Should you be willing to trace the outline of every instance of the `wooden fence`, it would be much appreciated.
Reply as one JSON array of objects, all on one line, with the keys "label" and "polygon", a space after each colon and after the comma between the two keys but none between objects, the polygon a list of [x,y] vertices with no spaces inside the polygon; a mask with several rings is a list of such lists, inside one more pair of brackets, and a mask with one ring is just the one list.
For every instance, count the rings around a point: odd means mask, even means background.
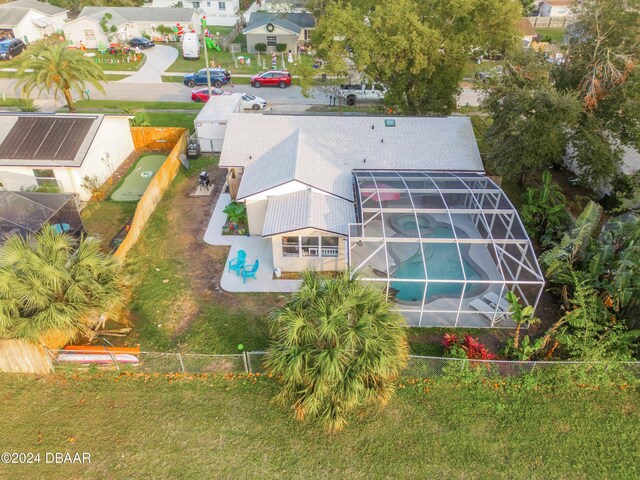
[{"label": "wooden fence", "polygon": [[527,17],[531,23],[534,28],[565,28],[573,21],[573,17],[569,16],[553,17],[548,17],[535,16],[531,17]]},{"label": "wooden fence", "polygon": [[137,241],[146,223],[177,174],[182,164],[180,156],[185,154],[187,142],[187,130],[179,128],[162,128],[132,127],[135,150],[158,150],[172,148],[168,156],[149,184],[139,201],[131,224],[128,233],[114,254],[114,256],[122,261],[128,252]]},{"label": "wooden fence", "polygon": [[41,346],[22,340],[0,340],[0,372],[25,373],[35,373],[42,374],[51,372],[53,368],[49,356]]}]

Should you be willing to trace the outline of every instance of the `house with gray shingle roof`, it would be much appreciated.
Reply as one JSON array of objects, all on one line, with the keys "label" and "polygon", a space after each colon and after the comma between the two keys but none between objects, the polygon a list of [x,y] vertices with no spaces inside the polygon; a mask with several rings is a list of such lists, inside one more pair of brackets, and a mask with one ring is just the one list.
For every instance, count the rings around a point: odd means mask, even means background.
[{"label": "house with gray shingle roof", "polygon": [[196,10],[185,8],[158,8],[94,6],[90,7],[84,7],[77,18],[66,23],[63,28],[66,37],[78,46],[81,42],[89,48],[97,48],[101,44],[105,46],[109,44],[109,37],[102,29],[100,22],[107,15],[111,16],[106,23],[110,27],[115,27],[114,35],[122,39],[128,39],[141,36],[144,34],[156,39],[162,38],[156,30],[159,25],[171,27],[179,25],[183,26],[185,31],[193,31],[200,32],[200,20]]},{"label": "house with gray shingle roof", "polygon": [[282,115],[253,115],[233,114],[228,122],[219,165],[230,170],[229,178],[237,178],[239,183],[235,200],[246,204],[250,234],[271,239],[275,266],[284,271],[300,271],[306,268],[325,270],[343,270],[346,265],[346,241],[350,224],[356,223],[358,207],[354,181],[354,171],[434,171],[483,172],[483,166],[469,118],[463,117],[390,117]]},{"label": "house with gray shingle roof", "polygon": [[68,10],[51,5],[47,3],[34,0],[16,0],[11,2],[5,3],[0,5],[0,37],[5,38],[19,38],[27,43],[38,40],[54,34],[56,32],[61,30],[67,18],[67,14]]},{"label": "house with gray shingle roof", "polygon": [[267,45],[267,51],[270,52],[276,51],[276,44],[287,44],[286,49],[296,53],[298,45],[302,45],[307,42],[313,29],[316,27],[316,21],[312,14],[304,12],[305,13],[275,13],[263,11],[252,12],[247,27],[242,31],[246,35],[248,52],[255,52],[255,45],[259,43],[263,43]]}]

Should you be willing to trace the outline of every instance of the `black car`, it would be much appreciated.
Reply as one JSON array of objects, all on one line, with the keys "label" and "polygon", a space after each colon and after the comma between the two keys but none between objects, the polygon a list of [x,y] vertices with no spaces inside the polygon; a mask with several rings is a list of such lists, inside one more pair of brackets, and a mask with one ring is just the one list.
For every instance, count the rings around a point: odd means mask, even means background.
[{"label": "black car", "polygon": [[26,49],[25,43],[19,39],[15,38],[12,39],[0,41],[0,59],[6,60],[10,60],[19,54]]},{"label": "black car", "polygon": [[135,37],[130,40],[130,45],[133,47],[138,47],[144,49],[149,48],[155,46],[155,43],[152,41],[143,37]]},{"label": "black car", "polygon": [[[222,69],[214,68],[216,69],[209,69],[211,85],[218,88],[230,82],[231,78],[230,72]],[[191,88],[197,85],[207,85],[207,75],[206,73],[207,69],[202,69],[197,72],[190,74],[184,76],[183,83]]]}]

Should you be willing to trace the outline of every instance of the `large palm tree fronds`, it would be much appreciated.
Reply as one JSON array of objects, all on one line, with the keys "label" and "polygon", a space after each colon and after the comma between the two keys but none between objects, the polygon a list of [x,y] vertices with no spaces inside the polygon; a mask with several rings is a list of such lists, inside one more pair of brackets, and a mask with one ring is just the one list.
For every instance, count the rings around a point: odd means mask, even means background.
[{"label": "large palm tree fronds", "polygon": [[346,415],[354,409],[362,406],[387,403],[394,391],[393,381],[406,365],[408,353],[402,317],[392,310],[383,292],[345,273],[337,278],[331,278],[309,271],[304,273],[301,287],[282,308],[275,310],[270,316],[272,340],[265,359],[266,369],[281,381],[282,387],[275,400],[292,408],[297,419],[317,418],[331,430],[341,430],[346,423]]},{"label": "large palm tree fronds", "polygon": [[57,97],[61,92],[66,100],[70,113],[75,111],[71,94],[73,89],[85,91],[87,85],[91,85],[100,91],[105,92],[102,82],[106,81],[106,77],[102,69],[92,59],[85,57],[82,51],[76,50],[71,50],[63,44],[47,46],[23,62],[18,70],[19,83],[22,87],[25,94],[29,94],[36,88],[41,92],[53,93]]},{"label": "large palm tree fronds", "polygon": [[58,233],[48,225],[34,236],[24,238],[18,235],[11,236],[0,249],[0,338],[20,338],[40,343],[53,333],[68,341],[91,334],[91,329],[122,304],[123,283],[119,264],[112,257],[101,252],[96,241],[83,239],[78,242],[68,234]]}]

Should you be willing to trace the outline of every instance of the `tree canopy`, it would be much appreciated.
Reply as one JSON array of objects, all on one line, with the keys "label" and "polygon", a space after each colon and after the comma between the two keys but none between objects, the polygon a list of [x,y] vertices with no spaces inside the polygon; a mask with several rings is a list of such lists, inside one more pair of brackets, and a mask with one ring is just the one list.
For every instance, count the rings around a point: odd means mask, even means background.
[{"label": "tree canopy", "polygon": [[48,45],[31,57],[23,61],[20,65],[17,75],[25,93],[30,94],[35,88],[41,91],[53,92],[56,97],[61,93],[65,98],[69,112],[76,112],[72,95],[72,89],[84,91],[87,85],[92,85],[100,91],[105,92],[102,83],[107,80],[102,68],[91,59],[84,56],[82,51],[69,49],[66,44],[60,44]]},{"label": "tree canopy", "polygon": [[316,2],[321,5],[321,14],[313,39],[319,55],[330,63],[351,61],[358,72],[372,80],[385,83],[388,89],[385,104],[407,114],[447,113],[454,109],[465,62],[473,52],[504,51],[512,47],[517,37],[515,27],[522,11],[519,1],[489,0],[380,0],[371,2],[350,1]]},{"label": "tree canopy", "polygon": [[329,278],[310,271],[303,273],[303,281],[299,291],[293,294],[285,306],[273,312],[270,319],[272,340],[265,359],[265,368],[280,381],[282,386],[277,398],[281,403],[292,408],[297,419],[317,418],[331,430],[340,430],[345,426],[347,413],[359,407],[387,403],[394,391],[393,381],[407,363],[408,349],[403,328],[404,320],[399,313],[392,311],[383,291],[350,276],[347,271],[337,278]]},{"label": "tree canopy", "polygon": [[48,345],[51,340],[59,341],[63,344],[79,337],[90,335],[93,327],[100,323],[101,315],[110,313],[122,304],[122,281],[119,263],[111,256],[101,252],[99,241],[82,239],[78,243],[70,234],[56,232],[53,227],[47,226],[34,236],[24,237],[16,234],[8,238],[0,249],[0,338],[18,338]]}]

